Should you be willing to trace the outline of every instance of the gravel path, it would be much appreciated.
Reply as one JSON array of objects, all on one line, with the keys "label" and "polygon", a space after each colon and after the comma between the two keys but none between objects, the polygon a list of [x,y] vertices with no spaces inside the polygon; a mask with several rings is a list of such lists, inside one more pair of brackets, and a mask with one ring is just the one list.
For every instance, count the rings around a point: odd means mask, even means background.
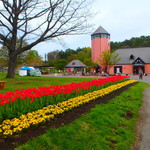
[{"label": "gravel path", "polygon": [[[140,120],[138,124],[138,135],[137,142],[134,144],[136,144],[134,148],[134,150],[150,150],[150,87],[148,87],[144,90],[143,95],[143,103],[141,107],[140,114]],[[138,76],[131,76],[131,79],[134,79],[139,81],[142,82],[148,83],[150,86],[150,76],[144,76],[142,80],[139,79]]]},{"label": "gravel path", "polygon": [[140,146],[140,150],[150,150],[150,87],[149,87],[147,88],[146,88],[143,94],[144,94],[143,100],[143,104],[141,108],[141,114],[140,112],[141,118],[141,139]]}]

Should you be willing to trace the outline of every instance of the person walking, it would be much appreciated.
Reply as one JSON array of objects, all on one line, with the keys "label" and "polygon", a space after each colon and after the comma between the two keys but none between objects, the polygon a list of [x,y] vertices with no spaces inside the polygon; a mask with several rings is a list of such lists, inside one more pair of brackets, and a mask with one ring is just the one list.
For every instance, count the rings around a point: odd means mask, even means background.
[{"label": "person walking", "polygon": [[139,79],[142,79],[143,77],[143,72],[141,68],[139,71]]}]

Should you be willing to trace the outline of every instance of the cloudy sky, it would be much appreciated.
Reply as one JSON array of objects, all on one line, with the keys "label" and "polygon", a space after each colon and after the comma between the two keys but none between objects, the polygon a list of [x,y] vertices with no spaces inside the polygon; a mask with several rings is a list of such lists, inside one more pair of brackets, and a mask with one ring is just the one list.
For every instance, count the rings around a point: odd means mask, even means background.
[{"label": "cloudy sky", "polygon": [[[105,30],[109,32],[111,36],[110,40],[114,42],[118,42],[123,41],[127,39],[131,39],[133,37],[139,37],[143,35],[146,36],[150,35],[150,0],[122,0],[124,1],[118,0],[96,0],[93,4],[93,11],[98,12],[98,14],[93,18],[92,22],[94,25],[93,29],[94,28],[93,32],[100,26],[101,26],[106,29]],[[91,47],[91,37],[92,31],[91,33],[84,35],[76,35],[67,37],[63,37],[63,41],[66,43],[63,46],[57,43],[47,42],[42,43],[34,47],[33,50],[38,50],[39,53],[43,58],[46,53],[56,50],[65,50],[69,48],[76,50],[79,46],[80,48],[87,47]]]}]

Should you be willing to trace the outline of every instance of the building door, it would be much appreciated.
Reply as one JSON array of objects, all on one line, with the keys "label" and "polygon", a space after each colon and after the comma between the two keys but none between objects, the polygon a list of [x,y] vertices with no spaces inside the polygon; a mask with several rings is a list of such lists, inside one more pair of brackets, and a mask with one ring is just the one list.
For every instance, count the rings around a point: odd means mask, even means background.
[{"label": "building door", "polygon": [[145,69],[144,66],[133,66],[133,74],[136,75],[138,74],[140,69],[142,69],[143,73],[145,73]]},{"label": "building door", "polygon": [[145,73],[145,69],[144,65],[145,67],[145,62],[139,57],[132,63],[133,65],[133,74],[138,74],[140,69],[142,69],[143,73]]},{"label": "building door", "polygon": [[114,66],[114,74],[122,73],[122,66]]}]

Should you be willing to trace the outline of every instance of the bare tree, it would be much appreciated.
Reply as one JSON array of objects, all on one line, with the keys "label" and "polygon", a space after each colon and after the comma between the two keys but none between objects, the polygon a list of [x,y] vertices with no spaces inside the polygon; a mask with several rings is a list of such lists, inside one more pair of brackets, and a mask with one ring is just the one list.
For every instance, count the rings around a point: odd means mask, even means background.
[{"label": "bare tree", "polygon": [[[1,0],[0,3],[0,43],[7,47],[9,56],[9,62],[7,78],[13,78],[15,74],[16,61],[18,55],[30,49],[34,46],[41,42],[48,40],[57,39],[59,36],[73,34],[80,34],[84,33],[89,26],[87,22],[91,14],[88,8],[90,4],[87,0]],[[16,46],[17,38],[21,41],[19,46]],[[27,41],[29,45],[25,46],[23,45],[23,41]]]}]

